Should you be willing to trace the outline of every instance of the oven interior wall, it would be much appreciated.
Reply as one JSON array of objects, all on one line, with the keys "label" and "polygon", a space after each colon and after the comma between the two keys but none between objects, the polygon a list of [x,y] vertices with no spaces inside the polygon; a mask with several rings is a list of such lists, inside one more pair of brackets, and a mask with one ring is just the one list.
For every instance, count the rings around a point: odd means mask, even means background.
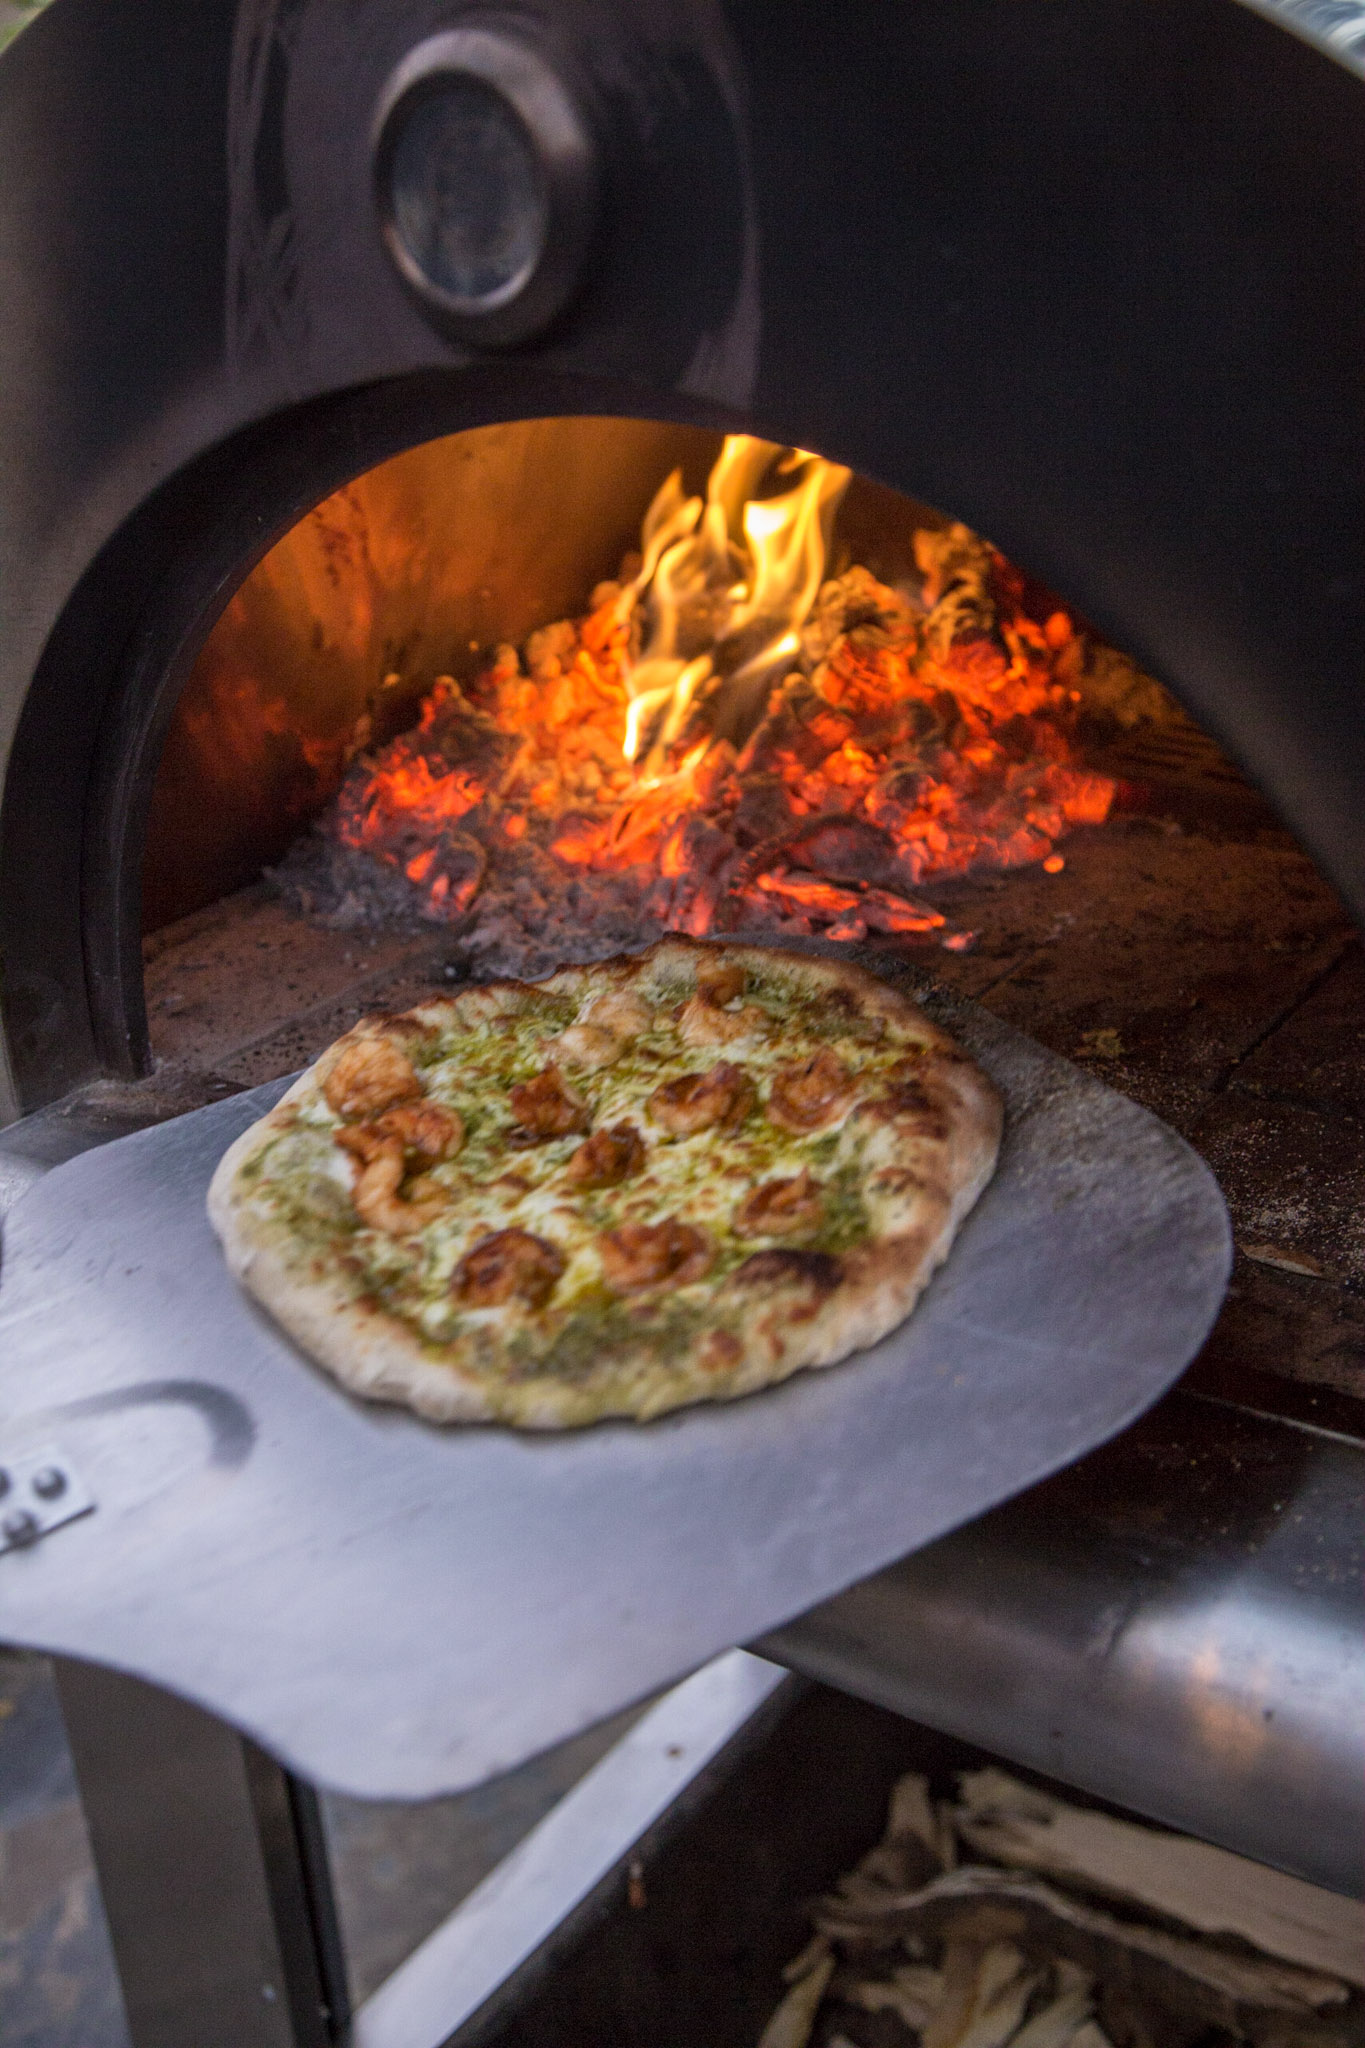
[{"label": "oven interior wall", "polygon": [[557,418],[500,424],[428,441],[373,468],[325,500],[286,534],[244,581],[211,632],[178,703],[154,785],[143,870],[143,928],[152,931],[254,879],[333,791],[354,723],[372,703],[391,732],[411,721],[420,697],[439,673],[468,674],[472,648],[522,640],[536,626],[582,608],[589,590],[635,542],[642,513],[662,477],[681,464],[689,486],[704,479],[720,438],[701,430],[630,419]]}]

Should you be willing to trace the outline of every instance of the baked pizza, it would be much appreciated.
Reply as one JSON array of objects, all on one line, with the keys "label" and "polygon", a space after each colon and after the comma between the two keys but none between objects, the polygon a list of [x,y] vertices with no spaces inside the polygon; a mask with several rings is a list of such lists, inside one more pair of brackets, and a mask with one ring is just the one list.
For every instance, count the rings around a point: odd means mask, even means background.
[{"label": "baked pizza", "polygon": [[772,950],[667,940],[641,956],[562,970],[541,984],[490,983],[364,1020],[332,1046],[224,1156],[210,1186],[209,1213],[234,1273],[308,1353],[357,1395],[406,1403],[428,1419],[562,1429],[614,1415],[648,1419],[687,1403],[737,1397],[873,1344],[909,1313],[995,1167],[1002,1106],[988,1078],[915,1004],[851,964]]}]

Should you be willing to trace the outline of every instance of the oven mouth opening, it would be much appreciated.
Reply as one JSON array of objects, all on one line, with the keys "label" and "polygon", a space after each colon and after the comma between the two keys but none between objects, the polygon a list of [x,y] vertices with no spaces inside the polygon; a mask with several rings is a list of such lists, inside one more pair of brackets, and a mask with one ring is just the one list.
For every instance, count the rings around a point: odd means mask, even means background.
[{"label": "oven mouth opening", "polygon": [[968,527],[804,449],[644,420],[576,417],[518,421],[424,441],[362,473],[300,518],[245,578],[212,626],[174,709],[152,791],[142,872],[143,930],[151,934],[260,877],[305,922],[337,932],[424,934],[450,941],[454,972],[531,978],[680,932],[694,936],[968,950],[974,942],[942,886],[984,871],[1063,866],[1068,833],[1104,822],[1126,791],[1094,761],[1096,742],[1133,721],[1182,717],[1165,692]]},{"label": "oven mouth opening", "polygon": [[[704,935],[837,948],[912,990],[928,981],[995,1014],[1171,1121],[1222,1178],[1246,1257],[1227,1337],[1208,1354],[1214,1389],[1239,1384],[1248,1357],[1354,1398],[1353,1325],[1343,1294],[1359,1277],[1358,944],[1342,906],[1270,807],[1197,722],[1068,606],[940,512],[855,475],[837,504],[799,658],[766,683],[756,722],[722,731],[700,691],[685,708],[707,739],[662,734],[675,694],[638,713],[635,755],[627,759],[628,681],[588,696],[581,656],[590,627],[645,567],[620,563],[673,470],[700,526],[723,433],[656,421],[560,415],[415,442],[303,512],[304,498],[224,490],[219,553],[185,542],[176,556],[200,576],[136,666],[124,657],[126,729],[150,737],[109,753],[105,837],[88,836],[88,874],[108,877],[83,934],[113,960],[107,904],[130,920],[131,944],[95,988],[112,1018],[146,1016],[147,1039],[107,1051],[91,1114],[156,1119],[286,1075],[313,1060],[367,1012],[405,1010],[462,981],[603,957],[705,916]],[[292,530],[243,578],[243,507],[298,506]],[[764,507],[806,481],[819,514],[821,471],[778,449],[750,495]],[[1097,825],[1064,813],[1053,774],[1092,791]],[[454,802],[388,801],[405,768]],[[140,948],[131,924],[144,845],[150,917]],[[931,784],[951,807],[940,839],[922,828]],[[508,770],[493,792],[457,781],[483,760]],[[972,614],[966,570],[975,562],[994,615]],[[638,601],[641,643],[626,649],[638,681],[653,605]],[[555,850],[572,825],[594,861]],[[307,468],[297,436],[279,436],[296,474]],[[1009,706],[1009,691],[1036,689],[1037,708]],[[681,636],[671,660],[698,658]]]}]

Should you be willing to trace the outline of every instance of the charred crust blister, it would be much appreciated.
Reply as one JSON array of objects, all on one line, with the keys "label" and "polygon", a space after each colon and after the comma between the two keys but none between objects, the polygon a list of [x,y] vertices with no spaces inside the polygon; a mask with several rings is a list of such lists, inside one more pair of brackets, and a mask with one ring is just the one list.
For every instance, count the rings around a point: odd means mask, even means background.
[{"label": "charred crust blister", "polygon": [[738,1285],[772,1287],[795,1284],[811,1288],[820,1293],[831,1293],[841,1285],[845,1276],[843,1261],[836,1256],[817,1250],[805,1250],[774,1247],[754,1253],[738,1269],[734,1277]]}]

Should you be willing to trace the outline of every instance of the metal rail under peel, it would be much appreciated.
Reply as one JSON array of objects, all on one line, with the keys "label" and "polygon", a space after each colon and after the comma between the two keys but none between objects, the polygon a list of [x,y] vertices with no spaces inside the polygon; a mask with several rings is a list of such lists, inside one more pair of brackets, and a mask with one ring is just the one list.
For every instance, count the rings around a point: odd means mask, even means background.
[{"label": "metal rail under peel", "polygon": [[1171,1826],[1348,1895],[1365,1895],[1365,1444],[1321,1430],[1177,1391],[1121,1438],[1026,1494],[855,1586],[755,1645],[788,1666]]}]

